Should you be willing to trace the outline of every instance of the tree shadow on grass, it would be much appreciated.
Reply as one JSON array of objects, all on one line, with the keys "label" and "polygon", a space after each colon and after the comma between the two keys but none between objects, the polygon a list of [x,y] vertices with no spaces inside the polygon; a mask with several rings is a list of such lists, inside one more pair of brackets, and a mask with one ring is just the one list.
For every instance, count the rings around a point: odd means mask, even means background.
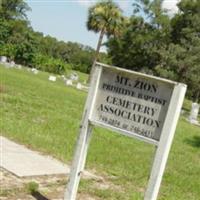
[{"label": "tree shadow on grass", "polygon": [[185,140],[187,144],[188,144],[196,148],[200,148],[200,136],[195,136],[192,138],[188,138]]},{"label": "tree shadow on grass", "polygon": [[47,198],[40,193],[38,192],[33,192],[32,195],[36,200],[51,200]]}]

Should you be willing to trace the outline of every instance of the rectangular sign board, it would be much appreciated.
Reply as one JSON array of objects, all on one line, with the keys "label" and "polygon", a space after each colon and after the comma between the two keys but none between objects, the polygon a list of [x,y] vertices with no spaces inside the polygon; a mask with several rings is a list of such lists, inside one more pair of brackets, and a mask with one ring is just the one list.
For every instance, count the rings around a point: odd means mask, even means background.
[{"label": "rectangular sign board", "polygon": [[98,86],[96,95],[95,102],[92,109],[92,113],[90,118],[91,122],[95,122],[95,124],[103,126],[107,126],[121,130],[129,135],[138,136],[141,138],[148,139],[158,142],[160,139],[161,133],[168,109],[170,101],[175,84],[175,82],[170,81],[163,79],[155,78],[155,77],[125,70],[113,68],[108,67],[104,66],[101,73],[100,80]]}]

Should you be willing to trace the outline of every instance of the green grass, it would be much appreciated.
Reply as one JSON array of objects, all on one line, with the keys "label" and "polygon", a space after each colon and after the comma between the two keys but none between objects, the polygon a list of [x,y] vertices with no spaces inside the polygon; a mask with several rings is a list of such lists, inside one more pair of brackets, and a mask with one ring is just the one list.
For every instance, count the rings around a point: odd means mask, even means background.
[{"label": "green grass", "polygon": [[[0,111],[1,118],[0,125],[1,134],[20,143],[24,144],[33,149],[50,154],[57,158],[70,164],[78,131],[84,104],[87,94],[74,88],[65,86],[62,81],[52,82],[48,81],[48,73],[40,72],[37,76],[25,70],[9,69],[0,66],[0,75],[1,79],[0,92],[1,92]],[[144,191],[147,184],[149,174],[154,153],[154,146],[113,133],[104,129],[96,128],[95,127],[89,150],[87,162],[87,168],[94,169],[100,174],[106,174],[107,180],[120,189],[110,188],[106,190],[92,188],[92,182],[82,184],[80,188],[81,192],[89,193],[102,199],[109,199],[142,200]],[[158,200],[200,200],[200,128],[189,124],[183,117],[179,122],[160,191]],[[88,79],[82,73],[82,79]]]},{"label": "green grass", "polygon": [[183,104],[183,108],[185,111],[190,112],[192,105],[192,101],[191,101],[187,99],[185,99]]}]

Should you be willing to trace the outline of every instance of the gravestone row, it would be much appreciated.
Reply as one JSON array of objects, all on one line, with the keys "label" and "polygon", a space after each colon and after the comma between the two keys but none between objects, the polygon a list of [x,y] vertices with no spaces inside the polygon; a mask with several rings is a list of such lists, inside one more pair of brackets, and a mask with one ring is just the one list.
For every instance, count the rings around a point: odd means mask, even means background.
[{"label": "gravestone row", "polygon": [[[199,125],[198,118],[198,114],[200,109],[200,105],[197,103],[192,103],[192,105],[189,117],[188,116],[188,120],[190,123]],[[13,61],[11,61],[9,62],[8,58],[5,56],[0,56],[0,63],[4,64],[7,68],[14,68],[14,67],[21,70],[22,66],[17,64]],[[69,79],[68,79],[63,75],[61,75],[64,81],[66,86],[73,86],[73,81],[78,81],[79,77],[76,73],[71,73]],[[77,89],[79,90],[83,90],[88,91],[89,89],[90,88],[86,86],[81,84],[79,81],[76,86]],[[37,74],[40,72],[35,68],[28,68],[27,70],[32,72],[33,74]],[[50,75],[48,79],[50,81],[55,82],[56,80],[56,76]]]},{"label": "gravestone row", "polygon": [[[63,80],[66,86],[71,86],[75,85],[73,83],[74,81],[78,81],[79,80],[79,76],[75,73],[71,73],[68,79],[67,77],[66,79],[65,75],[62,75],[60,76]],[[78,83],[74,86],[79,90],[81,90],[88,91],[89,87],[86,86],[79,82],[76,82]],[[55,82],[56,80],[56,76],[50,75],[48,79],[50,81],[51,81]]]},{"label": "gravestone row", "polygon": [[14,68],[14,67],[18,69],[21,69],[22,67],[22,66],[17,64],[13,61],[11,60],[10,62],[6,56],[0,56],[0,63],[2,64],[7,68]]}]

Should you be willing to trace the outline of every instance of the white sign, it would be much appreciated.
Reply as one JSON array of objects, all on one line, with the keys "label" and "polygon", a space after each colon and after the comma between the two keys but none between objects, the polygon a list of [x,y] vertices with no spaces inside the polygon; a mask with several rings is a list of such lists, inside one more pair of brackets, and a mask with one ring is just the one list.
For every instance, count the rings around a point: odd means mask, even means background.
[{"label": "white sign", "polygon": [[181,109],[186,89],[186,85],[164,79],[126,70],[119,68],[97,63],[93,74],[87,99],[80,128],[80,134],[78,138],[74,159],[71,168],[70,177],[67,189],[65,195],[65,200],[75,200],[82,170],[83,171],[92,130],[92,125],[101,126],[131,137],[135,137],[142,140],[153,144],[157,146],[156,152],[148,185],[145,195],[144,200],[156,200],[167,160]]},{"label": "white sign", "polygon": [[122,129],[129,132],[129,134],[143,136],[154,140],[159,141],[162,129],[169,105],[175,82],[167,82],[160,79],[158,80],[152,77],[135,73],[120,71],[111,70],[108,68],[103,68],[95,102],[93,111],[92,116],[90,120],[103,125],[108,125]]}]

